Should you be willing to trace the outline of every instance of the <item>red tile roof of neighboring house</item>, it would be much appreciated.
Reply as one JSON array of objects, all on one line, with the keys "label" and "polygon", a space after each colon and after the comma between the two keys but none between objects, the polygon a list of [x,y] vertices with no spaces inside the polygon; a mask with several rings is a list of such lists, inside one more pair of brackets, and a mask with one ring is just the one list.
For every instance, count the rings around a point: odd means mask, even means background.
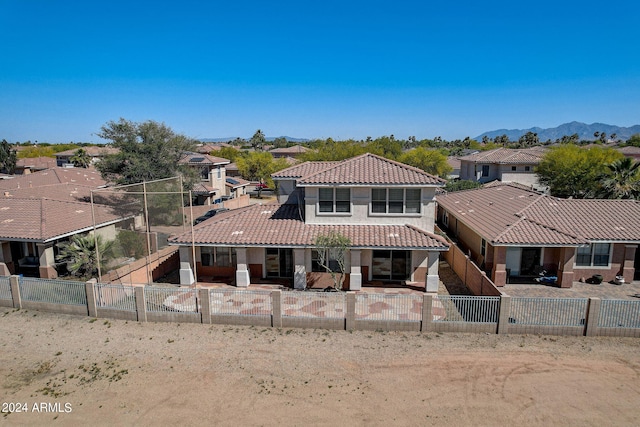
[{"label": "red tile roof of neighboring house", "polygon": [[[203,245],[256,246],[313,247],[316,236],[332,231],[338,232],[348,237],[353,248],[373,248],[431,250],[447,250],[449,245],[442,237],[408,225],[328,225],[306,224],[299,217],[297,205],[264,204],[252,206],[220,213],[194,227],[194,244]],[[169,238],[169,243],[188,245],[192,244],[192,235],[190,231]]]},{"label": "red tile roof of neighboring house", "polygon": [[88,202],[90,199],[92,187],[82,185],[78,185],[74,183],[60,183],[28,188],[17,188],[0,191],[0,197],[7,198],[35,198],[37,199],[45,197],[54,200]]},{"label": "red tile roof of neighboring house", "polygon": [[106,185],[106,181],[103,180],[99,172],[92,168],[66,168],[57,167],[24,175],[19,175],[12,179],[8,180],[0,180],[0,189],[5,190],[19,188],[27,188],[53,184],[58,183],[68,183],[89,186],[95,188]]},{"label": "red tile roof of neighboring house", "polygon": [[219,165],[228,164],[231,162],[229,160],[220,157],[212,156],[208,154],[196,153],[186,153],[179,161],[180,164],[195,165]]},{"label": "red tile roof of neighboring house", "polygon": [[294,145],[294,146],[282,148],[276,148],[269,151],[270,153],[280,155],[295,155],[305,153],[309,151],[310,151],[310,149],[302,146],[300,145]]},{"label": "red tile roof of neighboring house", "polygon": [[627,146],[616,149],[624,155],[628,157],[640,158],[640,147],[630,146]]},{"label": "red tile roof of neighboring house", "polygon": [[46,169],[53,168],[57,166],[57,162],[55,158],[49,157],[37,157],[33,158],[26,158],[18,159],[16,163],[16,167],[22,169],[36,169],[41,170]]},{"label": "red tile roof of neighboring house", "polygon": [[218,143],[214,144],[208,144],[197,147],[196,150],[199,153],[207,154],[213,151],[217,151],[224,147],[235,147],[230,144],[226,143]]},{"label": "red tile roof of neighboring house", "polygon": [[195,183],[191,191],[195,194],[207,194],[218,191],[220,189],[200,183]]},{"label": "red tile roof of neighboring house", "polygon": [[251,182],[242,178],[238,177],[227,177],[226,179],[225,186],[232,188],[238,188],[247,186],[251,184]]},{"label": "red tile roof of neighboring house", "polygon": [[[43,242],[52,240],[92,229],[93,223],[91,204],[84,202],[76,202],[52,200],[44,198],[36,199],[23,199],[5,198],[1,200],[0,215],[0,238],[4,239],[25,240]],[[113,208],[94,204],[94,213],[97,227],[103,226],[109,223],[121,221],[123,217],[115,213]]]},{"label": "red tile roof of neighboring house", "polygon": [[499,148],[482,152],[471,154],[460,158],[461,161],[468,161],[476,163],[518,164],[538,164],[547,150],[536,147],[535,148],[523,149],[517,149]]},{"label": "red tile roof of neighboring house", "polygon": [[297,181],[297,186],[330,185],[358,185],[381,186],[394,185],[417,186],[443,186],[447,181],[427,173],[418,168],[384,158],[370,153],[366,153],[331,165],[317,172],[306,175]]},{"label": "red tile roof of neighboring house", "polygon": [[452,215],[493,244],[580,245],[594,240],[640,242],[640,202],[629,200],[589,200],[561,199],[540,194],[534,191],[508,184],[501,184],[483,188],[437,195],[437,203]]}]

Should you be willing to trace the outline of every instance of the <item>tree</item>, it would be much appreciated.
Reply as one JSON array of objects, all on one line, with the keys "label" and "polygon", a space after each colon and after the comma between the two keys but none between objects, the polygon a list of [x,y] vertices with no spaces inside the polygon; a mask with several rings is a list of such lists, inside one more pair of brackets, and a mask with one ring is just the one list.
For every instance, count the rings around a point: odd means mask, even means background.
[{"label": "tree", "polygon": [[503,134],[503,135],[495,137],[494,142],[498,145],[505,147],[510,143],[509,137],[505,134]]},{"label": "tree", "polygon": [[[251,152],[237,159],[236,162],[240,174],[246,179],[263,183],[272,188],[274,184],[271,178],[271,174],[290,166],[284,158],[274,159],[271,153],[267,152]],[[261,197],[261,193],[262,187],[258,187],[258,197]]]},{"label": "tree", "polygon": [[78,167],[87,168],[91,163],[91,158],[89,154],[88,154],[86,150],[81,148],[75,151],[73,156],[70,159],[74,166],[74,167]]},{"label": "tree", "polygon": [[601,181],[602,188],[600,196],[607,199],[640,199],[640,162],[635,162],[629,157],[625,157],[615,161],[607,166],[611,173],[609,176],[604,177]]},{"label": "tree", "polygon": [[640,147],[640,133],[638,133],[631,135],[631,136],[626,142],[627,145],[633,146]]},{"label": "tree", "polygon": [[181,174],[184,178],[184,189],[190,189],[197,179],[196,171],[186,165],[179,165],[178,162],[185,152],[194,151],[197,141],[177,133],[164,124],[149,120],[141,123],[137,123],[121,118],[118,122],[112,121],[103,126],[98,136],[104,139],[111,140],[114,147],[119,149],[118,153],[105,156],[96,166],[105,180],[121,184],[129,184],[166,178]]},{"label": "tree", "polygon": [[11,145],[4,138],[0,144],[0,170],[4,170],[9,174],[13,174],[15,170],[17,161],[17,154],[15,150],[11,149]]},{"label": "tree", "polygon": [[529,147],[539,145],[539,139],[537,133],[535,133],[530,131],[520,137],[518,141],[520,147]]},{"label": "tree", "polygon": [[444,190],[448,192],[452,192],[465,190],[478,188],[482,186],[480,182],[468,180],[450,180],[445,184]]},{"label": "tree", "polygon": [[615,150],[610,148],[595,147],[587,149],[571,144],[567,144],[552,148],[544,155],[536,170],[541,183],[548,186],[552,195],[567,198],[595,198],[600,192],[600,181],[611,172],[607,166],[616,160],[622,158],[622,154]]},{"label": "tree", "polygon": [[264,146],[266,142],[266,139],[264,133],[259,129],[258,129],[251,138],[250,141],[252,148],[257,151],[262,151]]},{"label": "tree", "polygon": [[429,149],[423,147],[419,147],[406,152],[401,155],[398,160],[403,163],[419,168],[430,174],[442,177],[446,177],[453,169],[447,162],[447,157],[437,150]]},{"label": "tree", "polygon": [[315,238],[314,245],[318,255],[318,264],[330,274],[334,283],[334,289],[338,290],[342,290],[345,276],[345,256],[347,251],[351,245],[350,239],[338,232],[331,231],[327,234],[319,235]]},{"label": "tree", "polygon": [[241,151],[233,147],[223,147],[219,150],[212,153],[217,157],[219,157],[230,160],[231,162],[235,162],[242,154]]},{"label": "tree", "polygon": [[[59,245],[59,253],[56,258],[58,262],[66,262],[69,273],[75,276],[86,280],[96,276],[98,271],[98,265],[102,266],[112,259],[113,253],[113,241],[105,241],[101,235],[74,235],[68,242],[64,242]],[[96,252],[96,241],[98,250]]]}]

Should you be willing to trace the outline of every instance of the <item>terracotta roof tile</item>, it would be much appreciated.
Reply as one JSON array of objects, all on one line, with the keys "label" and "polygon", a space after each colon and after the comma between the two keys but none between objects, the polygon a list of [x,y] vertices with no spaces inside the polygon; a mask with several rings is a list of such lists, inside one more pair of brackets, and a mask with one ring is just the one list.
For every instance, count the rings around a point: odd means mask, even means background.
[{"label": "terracotta roof tile", "polygon": [[[299,218],[297,207],[293,205],[265,204],[220,213],[194,227],[194,243],[200,245],[259,246],[310,247],[317,236],[330,231],[336,231],[350,238],[353,248],[394,248],[436,250],[446,250],[449,245],[443,238],[412,226],[404,225],[328,225],[306,224]],[[173,244],[191,245],[192,240],[191,231],[170,237],[169,242]]]},{"label": "terracotta roof tile", "polygon": [[522,244],[577,245],[596,240],[640,242],[640,202],[629,200],[589,200],[561,199],[544,195],[511,184],[504,184],[436,196],[438,204],[489,241],[498,244]]},{"label": "terracotta roof tile", "polygon": [[296,184],[300,186],[311,185],[373,185],[377,186],[396,185],[443,186],[446,181],[425,172],[418,168],[384,158],[370,153],[366,153],[337,163],[323,170],[303,177]]},{"label": "terracotta roof tile", "polygon": [[220,157],[212,156],[208,154],[196,153],[186,153],[179,161],[180,164],[195,165],[217,165],[228,164],[231,162],[229,160]]},{"label": "terracotta roof tile", "polygon": [[59,183],[69,183],[87,186],[95,188],[106,185],[106,181],[103,180],[99,172],[92,168],[66,168],[56,167],[24,175],[19,175],[7,180],[0,180],[0,190],[7,190],[21,188],[29,188]]},{"label": "terracotta roof tile", "polygon": [[[4,198],[0,210],[0,238],[7,239],[24,239],[43,242],[68,234],[90,229],[93,225],[91,207],[89,203],[52,200],[44,198],[36,199],[18,199]],[[95,218],[98,225],[120,220],[122,217],[114,213],[112,208],[94,204]]]},{"label": "terracotta roof tile", "polygon": [[299,179],[326,169],[339,163],[335,161],[312,161],[310,162],[304,162],[282,170],[271,175],[275,179]]},{"label": "terracotta roof tile", "polygon": [[538,148],[522,149],[497,148],[492,150],[471,154],[460,158],[461,161],[468,161],[478,163],[518,164],[538,164],[544,155],[546,150]]}]

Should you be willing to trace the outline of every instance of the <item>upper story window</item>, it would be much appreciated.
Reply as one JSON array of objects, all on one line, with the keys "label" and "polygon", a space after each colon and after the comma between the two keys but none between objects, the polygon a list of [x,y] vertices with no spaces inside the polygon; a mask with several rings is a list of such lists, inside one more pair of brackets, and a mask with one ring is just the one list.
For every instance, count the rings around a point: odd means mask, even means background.
[{"label": "upper story window", "polygon": [[222,178],[222,169],[219,165],[217,168],[217,178],[220,179]]},{"label": "upper story window", "polygon": [[203,180],[208,180],[209,178],[209,168],[207,167],[202,167],[201,169],[201,173],[200,173],[202,181]]},{"label": "upper story window", "polygon": [[351,197],[349,188],[319,188],[319,212],[324,212],[347,213],[351,212]]},{"label": "upper story window", "polygon": [[598,266],[607,267],[609,264],[611,245],[610,243],[598,243],[588,246],[577,248],[575,262],[576,266]]},{"label": "upper story window", "polygon": [[489,165],[482,165],[482,177],[488,177],[489,175]]},{"label": "upper story window", "polygon": [[401,214],[420,213],[421,207],[421,189],[385,188],[373,188],[371,195],[371,213],[397,213]]}]

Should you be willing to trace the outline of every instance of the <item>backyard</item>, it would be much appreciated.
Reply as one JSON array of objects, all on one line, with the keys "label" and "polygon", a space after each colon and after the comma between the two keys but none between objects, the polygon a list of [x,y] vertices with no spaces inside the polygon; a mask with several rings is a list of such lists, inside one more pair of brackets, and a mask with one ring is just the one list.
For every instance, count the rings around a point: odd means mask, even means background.
[{"label": "backyard", "polygon": [[[146,323],[0,308],[0,387],[3,403],[20,403],[27,411],[0,414],[11,425],[47,425],[55,421],[63,425],[110,425],[116,424],[156,425],[160,424],[273,425],[634,425],[640,424],[640,340],[629,338],[575,337],[482,334],[351,331],[166,323]],[[33,411],[45,404],[47,411]]]}]

